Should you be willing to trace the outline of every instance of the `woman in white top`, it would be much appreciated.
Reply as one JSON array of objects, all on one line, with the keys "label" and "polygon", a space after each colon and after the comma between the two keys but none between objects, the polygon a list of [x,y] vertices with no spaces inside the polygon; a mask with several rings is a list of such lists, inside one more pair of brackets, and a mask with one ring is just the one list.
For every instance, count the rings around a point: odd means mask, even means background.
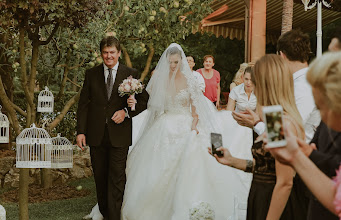
[{"label": "woman in white top", "polygon": [[244,83],[241,84],[233,88],[230,93],[227,108],[226,110],[231,111],[241,112],[246,110],[248,108],[254,111],[255,111],[257,102],[256,96],[254,94],[253,89],[254,91],[254,86],[251,79],[252,75],[252,69],[251,67],[247,67],[244,72]]}]

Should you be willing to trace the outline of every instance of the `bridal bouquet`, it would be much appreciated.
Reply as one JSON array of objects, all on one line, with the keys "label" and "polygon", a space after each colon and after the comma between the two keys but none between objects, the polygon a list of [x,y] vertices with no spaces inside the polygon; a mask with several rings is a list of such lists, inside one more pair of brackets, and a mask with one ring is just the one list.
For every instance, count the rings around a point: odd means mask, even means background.
[{"label": "bridal bouquet", "polygon": [[[119,96],[123,97],[125,95],[134,96],[135,94],[142,93],[143,89],[143,86],[141,82],[131,76],[124,80],[123,81],[119,86],[118,90],[119,92]],[[132,111],[135,111],[135,103],[131,108]]]},{"label": "bridal bouquet", "polygon": [[190,208],[190,220],[214,220],[215,218],[215,214],[213,209],[209,203],[201,201],[193,204],[192,208]]}]

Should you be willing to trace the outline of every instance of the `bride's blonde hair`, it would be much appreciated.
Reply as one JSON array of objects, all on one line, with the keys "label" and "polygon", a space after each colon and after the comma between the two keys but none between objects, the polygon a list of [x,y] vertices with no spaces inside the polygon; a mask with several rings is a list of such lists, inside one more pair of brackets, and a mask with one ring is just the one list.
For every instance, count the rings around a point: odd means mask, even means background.
[{"label": "bride's blonde hair", "polygon": [[315,88],[319,90],[324,96],[329,109],[330,109],[334,112],[341,112],[341,52],[328,52],[330,53],[325,53],[322,57],[315,59],[311,64],[308,71],[307,75],[307,79],[310,84]]},{"label": "bride's blonde hair", "polygon": [[264,56],[257,61],[254,67],[255,87],[255,94],[257,98],[257,104],[260,106],[265,106],[280,105],[283,107],[283,111],[294,120],[297,124],[303,137],[304,130],[301,116],[297,108],[294,95],[294,91],[293,76],[290,71],[289,67],[286,63],[283,58],[278,55],[270,54]]}]

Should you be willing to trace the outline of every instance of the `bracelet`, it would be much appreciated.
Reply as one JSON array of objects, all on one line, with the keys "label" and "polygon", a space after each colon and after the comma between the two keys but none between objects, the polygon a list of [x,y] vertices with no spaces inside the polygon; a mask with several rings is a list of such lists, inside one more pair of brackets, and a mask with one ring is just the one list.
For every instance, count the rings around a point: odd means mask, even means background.
[{"label": "bracelet", "polygon": [[256,121],[253,126],[255,127],[259,122],[262,122],[262,120],[260,119]]},{"label": "bracelet", "polygon": [[253,169],[253,160],[246,160],[246,167],[245,172],[251,173]]}]

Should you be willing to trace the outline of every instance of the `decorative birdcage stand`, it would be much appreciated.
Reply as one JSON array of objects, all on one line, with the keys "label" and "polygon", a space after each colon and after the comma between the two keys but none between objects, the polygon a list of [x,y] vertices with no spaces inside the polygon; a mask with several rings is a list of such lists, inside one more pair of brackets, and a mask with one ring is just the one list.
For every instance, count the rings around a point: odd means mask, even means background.
[{"label": "decorative birdcage stand", "polygon": [[33,123],[30,128],[25,129],[17,136],[16,141],[16,168],[51,168],[51,156],[52,144],[51,137],[45,129],[39,128],[36,127]]},{"label": "decorative birdcage stand", "polygon": [[38,96],[38,101],[37,112],[53,112],[54,106],[54,97],[51,91],[49,91],[48,87],[45,87],[45,90],[41,91]]},{"label": "decorative birdcage stand", "polygon": [[0,104],[0,143],[9,143],[9,121],[7,116],[1,112],[2,107]]},{"label": "decorative birdcage stand", "polygon": [[73,146],[70,141],[66,138],[65,137],[61,137],[59,133],[57,137],[51,138],[52,142],[51,163],[51,168],[72,168],[73,166]]}]

